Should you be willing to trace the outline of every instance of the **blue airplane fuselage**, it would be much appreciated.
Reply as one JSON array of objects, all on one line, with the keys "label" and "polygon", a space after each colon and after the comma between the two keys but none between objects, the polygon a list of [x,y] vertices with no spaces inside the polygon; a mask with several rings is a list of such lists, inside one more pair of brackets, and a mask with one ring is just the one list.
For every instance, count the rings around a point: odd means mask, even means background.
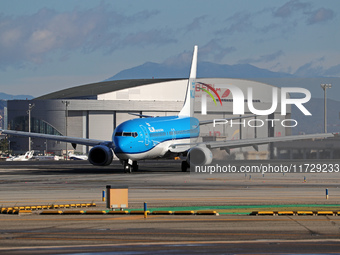
[{"label": "blue airplane fuselage", "polygon": [[198,119],[192,117],[174,116],[170,116],[166,117],[142,118],[134,119],[121,123],[114,131],[112,139],[115,147],[114,152],[121,159],[125,159],[138,160],[144,158],[150,158],[161,157],[168,152],[169,147],[173,144],[186,143],[190,142],[190,138],[198,138],[200,130]]}]

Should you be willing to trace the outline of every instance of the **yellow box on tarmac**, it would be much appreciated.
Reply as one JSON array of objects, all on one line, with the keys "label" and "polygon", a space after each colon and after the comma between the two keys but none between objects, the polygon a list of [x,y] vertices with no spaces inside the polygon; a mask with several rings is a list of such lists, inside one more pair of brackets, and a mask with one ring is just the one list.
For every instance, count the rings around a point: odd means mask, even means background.
[{"label": "yellow box on tarmac", "polygon": [[294,215],[294,212],[292,211],[278,211],[277,214],[280,215]]},{"label": "yellow box on tarmac", "polygon": [[317,211],[317,215],[334,215],[333,211]]},{"label": "yellow box on tarmac", "polygon": [[274,215],[274,211],[259,211],[258,210],[257,215]]},{"label": "yellow box on tarmac", "polygon": [[314,212],[312,211],[297,211],[296,214],[299,215],[314,215]]},{"label": "yellow box on tarmac", "polygon": [[19,210],[18,213],[19,215],[22,214],[20,215],[25,214],[32,214],[32,211],[30,210]]}]

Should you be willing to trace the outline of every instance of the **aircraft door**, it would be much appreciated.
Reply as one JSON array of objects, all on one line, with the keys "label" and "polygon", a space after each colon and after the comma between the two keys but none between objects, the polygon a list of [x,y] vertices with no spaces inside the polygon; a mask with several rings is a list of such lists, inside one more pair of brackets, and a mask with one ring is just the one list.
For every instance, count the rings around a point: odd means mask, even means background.
[{"label": "aircraft door", "polygon": [[176,129],[172,128],[171,129],[172,140],[175,140],[176,139],[176,135],[175,130]]},{"label": "aircraft door", "polygon": [[146,128],[142,125],[140,125],[141,128],[144,134],[145,138],[145,146],[148,146],[150,142],[149,133],[148,133]]}]

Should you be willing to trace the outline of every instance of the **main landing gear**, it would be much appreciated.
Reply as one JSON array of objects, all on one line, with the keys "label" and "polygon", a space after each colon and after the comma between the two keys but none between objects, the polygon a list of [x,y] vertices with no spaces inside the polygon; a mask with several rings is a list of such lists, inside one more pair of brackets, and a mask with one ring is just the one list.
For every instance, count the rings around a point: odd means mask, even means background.
[{"label": "main landing gear", "polygon": [[134,171],[138,171],[138,165],[137,161],[128,160],[124,160],[123,164],[124,168],[124,172],[127,173],[132,173]]},{"label": "main landing gear", "polygon": [[187,172],[188,168],[190,168],[190,166],[187,161],[182,161],[181,164],[181,168],[182,172]]}]

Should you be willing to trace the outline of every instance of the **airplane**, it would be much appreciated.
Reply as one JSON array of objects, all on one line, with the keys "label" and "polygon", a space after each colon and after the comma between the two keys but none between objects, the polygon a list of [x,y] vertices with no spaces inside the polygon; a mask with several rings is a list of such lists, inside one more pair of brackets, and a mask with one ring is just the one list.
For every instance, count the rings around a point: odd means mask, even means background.
[{"label": "airplane", "polygon": [[32,151],[28,151],[23,155],[13,156],[6,159],[6,161],[28,161],[32,159],[34,154],[34,150],[30,150]]},{"label": "airplane", "polygon": [[[93,146],[89,152],[88,159],[91,164],[98,166],[106,166],[111,164],[115,153],[124,166],[124,172],[130,172],[138,170],[138,161],[146,159],[165,158],[181,155],[187,156],[186,160],[181,162],[181,169],[184,173],[191,166],[211,164],[213,158],[211,149],[217,148],[224,149],[229,153],[230,149],[251,146],[256,150],[258,145],[274,142],[298,140],[302,139],[325,138],[335,136],[331,133],[325,134],[301,135],[292,136],[260,138],[236,140],[220,141],[198,142],[200,131],[200,125],[213,124],[213,120],[200,122],[197,118],[193,117],[195,94],[198,46],[195,45],[193,55],[184,104],[178,115],[174,116],[156,117],[141,115],[137,118],[126,121],[117,126],[110,141],[62,136],[42,134],[27,132],[7,130],[0,130],[4,134],[20,136],[33,137],[72,143],[74,149],[77,144],[89,146]],[[243,117],[230,118],[225,120],[247,118],[252,116],[241,116]]]},{"label": "airplane", "polygon": [[74,154],[70,152],[69,152],[68,156],[70,160],[88,160],[88,156],[86,155],[82,155]]}]

